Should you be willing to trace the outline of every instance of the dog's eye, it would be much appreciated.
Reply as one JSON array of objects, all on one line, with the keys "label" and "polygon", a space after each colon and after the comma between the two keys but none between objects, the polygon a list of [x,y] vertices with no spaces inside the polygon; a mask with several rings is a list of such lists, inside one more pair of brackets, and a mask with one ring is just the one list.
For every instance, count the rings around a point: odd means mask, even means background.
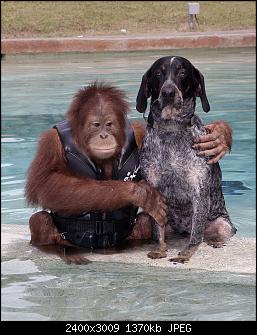
[{"label": "dog's eye", "polygon": [[161,72],[159,70],[157,73],[156,71],[156,76],[160,77],[161,76]]}]

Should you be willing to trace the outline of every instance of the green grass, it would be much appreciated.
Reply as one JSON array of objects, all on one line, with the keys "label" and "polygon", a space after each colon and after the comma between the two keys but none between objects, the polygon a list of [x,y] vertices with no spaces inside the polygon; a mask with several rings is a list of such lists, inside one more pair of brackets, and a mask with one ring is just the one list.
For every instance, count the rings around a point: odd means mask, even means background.
[{"label": "green grass", "polygon": [[[2,37],[6,38],[15,37],[53,37],[58,36],[63,37],[95,35],[110,35],[121,34],[121,29],[126,29],[128,35],[146,33],[150,34],[159,33],[182,32],[189,31],[188,22],[188,1],[1,1],[1,19]],[[221,30],[230,30],[255,28],[255,1],[199,1],[200,5],[200,14],[198,17],[200,27],[195,29],[200,31]]]}]

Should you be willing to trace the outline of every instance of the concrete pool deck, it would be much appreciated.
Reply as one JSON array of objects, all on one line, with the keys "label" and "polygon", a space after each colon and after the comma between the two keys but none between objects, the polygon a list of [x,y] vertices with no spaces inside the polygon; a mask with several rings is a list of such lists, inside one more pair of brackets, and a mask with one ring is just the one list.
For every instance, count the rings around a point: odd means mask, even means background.
[{"label": "concrete pool deck", "polygon": [[79,52],[130,51],[168,49],[201,48],[256,47],[256,29],[249,29],[247,30],[220,31],[204,32],[165,33],[153,35],[148,34],[144,35],[131,35],[127,34],[108,36],[83,36],[60,38],[28,38],[6,39],[1,39],[1,54],[37,53]]},{"label": "concrete pool deck", "polygon": [[[225,247],[216,249],[211,247],[204,243],[199,248],[188,263],[182,264],[168,262],[170,257],[177,255],[178,251],[184,246],[187,240],[180,238],[174,238],[168,241],[168,257],[157,260],[152,260],[147,257],[147,253],[154,248],[154,244],[149,244],[129,246],[121,250],[112,253],[86,252],[84,254],[91,262],[107,262],[129,264],[133,264],[166,268],[194,270],[203,270],[215,272],[220,271],[224,272],[256,274],[256,238],[241,238],[233,237]],[[42,251],[37,248],[30,245],[30,234],[28,226],[20,225],[9,225],[3,224],[1,230],[2,260],[20,259],[21,260],[46,259],[60,258],[53,254]]]}]

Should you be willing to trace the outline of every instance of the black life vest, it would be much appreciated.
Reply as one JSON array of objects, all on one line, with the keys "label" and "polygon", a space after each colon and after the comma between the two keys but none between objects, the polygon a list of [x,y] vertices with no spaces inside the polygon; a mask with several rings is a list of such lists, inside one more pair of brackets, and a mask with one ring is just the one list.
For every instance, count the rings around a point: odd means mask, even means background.
[{"label": "black life vest", "polygon": [[[65,216],[60,213],[52,213],[53,220],[62,236],[64,238],[81,247],[90,248],[102,248],[115,245],[130,234],[134,225],[138,208],[131,206],[110,212],[99,212],[101,211],[82,213],[77,216]],[[73,141],[72,136],[71,127],[68,120],[64,120],[53,127],[58,131],[60,139],[62,143],[69,168],[78,175],[90,177],[95,180],[103,180],[102,171],[87,156],[80,151]],[[137,181],[141,180],[141,173],[140,169],[138,148],[135,139],[133,130],[129,122],[127,122],[126,131],[126,141],[124,146],[118,163],[116,167],[113,171],[112,179],[128,181]]]}]

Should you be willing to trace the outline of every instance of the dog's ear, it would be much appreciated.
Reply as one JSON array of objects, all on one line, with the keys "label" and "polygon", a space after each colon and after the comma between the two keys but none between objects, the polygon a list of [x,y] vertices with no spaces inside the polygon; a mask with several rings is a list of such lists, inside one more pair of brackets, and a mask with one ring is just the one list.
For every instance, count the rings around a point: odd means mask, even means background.
[{"label": "dog's ear", "polygon": [[150,75],[150,69],[143,75],[140,87],[137,95],[136,102],[136,108],[140,113],[144,113],[147,107],[147,99],[151,96],[151,92],[149,83]]},{"label": "dog's ear", "polygon": [[196,95],[200,97],[203,110],[207,113],[210,109],[210,107],[206,93],[204,80],[204,76],[202,74],[198,69],[194,68],[193,74],[196,79],[197,83]]}]

